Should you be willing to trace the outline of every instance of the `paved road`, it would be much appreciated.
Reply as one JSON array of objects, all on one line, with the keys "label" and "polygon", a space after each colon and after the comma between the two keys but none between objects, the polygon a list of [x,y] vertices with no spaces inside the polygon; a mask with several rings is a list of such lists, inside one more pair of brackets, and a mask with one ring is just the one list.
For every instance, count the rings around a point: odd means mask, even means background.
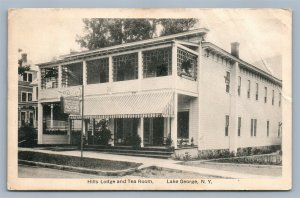
[{"label": "paved road", "polygon": [[19,165],[18,170],[19,177],[24,178],[78,178],[76,179],[83,178],[89,179],[94,178],[105,178],[101,176],[100,176],[85,174],[73,172],[59,170],[46,168],[34,167],[22,165]]},{"label": "paved road", "polygon": [[[214,177],[233,178],[256,178],[267,179],[274,178],[274,176],[259,175],[253,174],[241,173],[233,171],[220,170],[216,167],[212,168],[194,167],[178,164],[178,161],[173,160],[169,159],[162,159],[142,157],[131,156],[127,156],[105,153],[89,151],[84,151],[84,157],[107,160],[120,161],[139,163],[142,163],[146,167],[150,166],[154,166],[184,171],[192,172],[204,175],[209,175]],[[31,149],[33,148],[19,148],[19,150],[26,151],[32,151],[44,153],[60,155],[75,156],[80,157],[80,151],[74,150],[76,151],[62,151],[60,152],[48,150],[44,150],[37,148]]]}]

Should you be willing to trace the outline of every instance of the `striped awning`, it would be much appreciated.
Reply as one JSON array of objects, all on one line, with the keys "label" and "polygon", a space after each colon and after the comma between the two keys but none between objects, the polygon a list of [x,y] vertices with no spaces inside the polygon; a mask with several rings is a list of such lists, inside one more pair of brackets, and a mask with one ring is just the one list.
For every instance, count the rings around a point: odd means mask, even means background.
[{"label": "striped awning", "polygon": [[[84,118],[87,119],[96,118],[94,119],[115,118],[129,118],[152,117],[174,117],[173,103],[174,105],[174,92],[170,91],[165,91],[163,92],[135,93],[123,95],[109,95],[87,98],[85,98],[84,113]],[[81,119],[81,115],[70,115],[70,119]]]}]

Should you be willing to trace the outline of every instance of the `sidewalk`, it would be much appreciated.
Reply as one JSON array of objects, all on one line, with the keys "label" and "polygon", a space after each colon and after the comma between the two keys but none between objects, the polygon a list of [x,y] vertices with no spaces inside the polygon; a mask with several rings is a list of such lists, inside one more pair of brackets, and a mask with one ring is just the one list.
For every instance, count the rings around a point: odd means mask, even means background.
[{"label": "sidewalk", "polygon": [[[247,178],[253,178],[270,179],[275,177],[266,176],[249,174],[244,174],[236,172],[226,171],[215,169],[203,168],[177,164],[180,162],[170,159],[162,159],[142,157],[130,156],[111,154],[98,152],[88,151],[84,151],[83,156],[87,158],[101,159],[105,160],[122,161],[128,162],[143,163],[142,167],[156,166],[159,167],[172,169],[191,172],[197,173],[201,174],[227,178],[236,178],[240,179]],[[80,157],[80,151],[54,151],[36,148],[19,148],[19,151],[32,151],[51,154],[62,155],[75,156]]]}]

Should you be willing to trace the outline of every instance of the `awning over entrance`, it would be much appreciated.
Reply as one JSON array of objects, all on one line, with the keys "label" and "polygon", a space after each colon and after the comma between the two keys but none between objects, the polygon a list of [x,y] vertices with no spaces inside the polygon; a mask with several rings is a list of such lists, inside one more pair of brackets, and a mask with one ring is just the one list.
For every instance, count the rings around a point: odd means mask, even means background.
[{"label": "awning over entrance", "polygon": [[[174,92],[170,91],[165,91],[163,92],[135,93],[123,95],[109,95],[87,98],[85,99],[84,114],[84,118],[87,119],[93,118],[97,119],[110,118],[128,118],[151,117],[174,117],[173,103],[174,105]],[[70,115],[70,119],[81,119],[81,115]]]}]

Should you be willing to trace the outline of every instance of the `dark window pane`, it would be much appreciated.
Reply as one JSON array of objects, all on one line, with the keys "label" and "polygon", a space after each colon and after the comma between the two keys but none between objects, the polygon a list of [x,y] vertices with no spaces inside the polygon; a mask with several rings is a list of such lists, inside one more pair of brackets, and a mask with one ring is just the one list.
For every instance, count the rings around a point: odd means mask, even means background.
[{"label": "dark window pane", "polygon": [[104,58],[102,59],[95,60],[89,61],[87,63],[87,84],[93,84],[100,83],[104,83],[109,81],[109,63],[108,58]]},{"label": "dark window pane", "polygon": [[28,74],[28,81],[31,82],[32,82],[32,74]]},{"label": "dark window pane", "polygon": [[21,98],[21,99],[24,103],[26,100],[26,93],[22,93]]},{"label": "dark window pane", "polygon": [[189,138],[189,112],[178,112],[178,127],[177,125],[178,129],[178,138]]}]

